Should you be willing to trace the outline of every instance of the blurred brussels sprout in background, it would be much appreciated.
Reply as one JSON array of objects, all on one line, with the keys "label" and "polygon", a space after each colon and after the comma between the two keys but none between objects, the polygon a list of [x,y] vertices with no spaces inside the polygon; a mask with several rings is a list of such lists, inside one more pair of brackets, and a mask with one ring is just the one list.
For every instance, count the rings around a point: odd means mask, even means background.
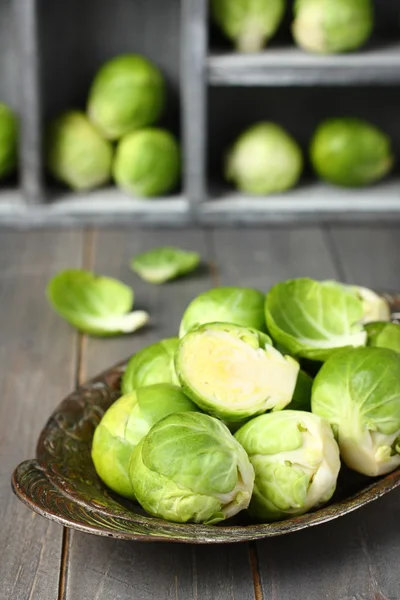
[{"label": "blurred brussels sprout in background", "polygon": [[380,322],[376,322],[365,325],[368,337],[367,345],[370,346],[390,349],[400,354],[400,325],[396,323]]},{"label": "blurred brussels sprout in background", "polygon": [[180,175],[180,150],[178,142],[172,134],[166,130],[154,128],[147,128],[127,135],[121,139],[117,147],[113,168],[113,173],[116,184],[123,190],[130,194],[136,195],[140,197],[152,197],[166,194],[171,191],[177,186]]},{"label": "blurred brussels sprout in background", "polygon": [[214,21],[222,30],[227,37],[232,40],[239,52],[245,52],[250,53],[260,51],[276,32],[282,20],[286,6],[286,0],[211,0],[211,11]]},{"label": "blurred brussels sprout in background", "polygon": [[184,312],[179,329],[179,336],[183,337],[192,327],[206,323],[217,322],[224,322],[252,328],[265,332],[264,300],[265,296],[259,291],[251,288],[229,287],[218,287],[209,290],[201,294],[192,300]]},{"label": "blurred brussels sprout in background", "polygon": [[132,356],[122,377],[121,388],[123,395],[142,387],[160,383],[169,383],[179,385],[179,380],[176,374],[174,361],[177,348],[180,340],[177,338],[168,338],[144,348]]},{"label": "blurred brussels sprout in background", "polygon": [[200,262],[200,255],[196,252],[184,250],[174,247],[160,247],[148,251],[134,257],[131,261],[131,269],[146,281],[156,284],[160,284],[184,275],[191,272],[196,269]]},{"label": "blurred brussels sprout in background", "polygon": [[124,497],[133,499],[134,495],[129,476],[129,462],[134,448],[156,422],[174,412],[197,411],[197,407],[192,403],[178,387],[168,384],[157,384],[142,388],[120,398],[107,410],[96,429],[94,434],[92,446],[92,458],[97,473],[107,486]]},{"label": "blurred brussels sprout in background", "polygon": [[111,174],[112,158],[113,152],[111,144],[102,138],[96,129],[83,113],[76,111],[67,111],[54,120],[50,125],[46,142],[46,160],[48,168],[52,176],[76,191],[89,190],[101,186],[109,181]]},{"label": "blurred brussels sprout in background", "polygon": [[279,520],[301,514],[328,501],[334,493],[340,468],[339,450],[329,424],[315,415],[300,411],[288,410],[259,416],[253,419],[235,433],[235,437],[246,451],[254,468],[255,474],[254,490],[249,509],[251,516],[267,521]]},{"label": "blurred brussels sprout in background", "polygon": [[213,415],[231,423],[238,422],[269,410],[279,410],[285,407],[292,399],[298,375],[299,365],[293,358],[283,355],[273,347],[267,335],[255,330],[225,323],[208,323],[191,330],[181,339],[176,356],[176,369],[181,385],[185,392],[200,408]]},{"label": "blurred brussels sprout in background", "polygon": [[265,195],[282,192],[295,186],[301,175],[303,167],[303,158],[301,150],[296,141],[279,125],[269,122],[262,122],[251,127],[239,136],[229,153],[227,158],[225,174],[228,181],[232,181],[239,190],[255,195]]},{"label": "blurred brussels sprout in background", "polygon": [[213,524],[231,517],[247,507],[250,501],[254,480],[254,472],[246,453],[224,424],[208,415],[187,412],[173,414],[158,422],[138,445],[133,452],[130,464],[130,478],[135,496],[144,509],[152,515],[176,522],[189,522]]},{"label": "blurred brussels sprout in background", "polygon": [[359,48],[367,41],[371,34],[374,26],[374,14],[372,0],[296,0],[294,4],[294,20],[292,28],[294,38],[298,45],[308,51],[318,53],[337,53],[355,50]]},{"label": "blurred brussels sprout in background", "polygon": [[17,168],[18,146],[18,123],[17,118],[13,111],[6,104],[0,103],[0,180],[11,174]]},{"label": "blurred brussels sprout in background", "polygon": [[347,349],[333,356],[324,364],[314,380],[312,392],[312,412],[327,420],[331,425],[337,438],[343,460],[350,468],[368,476],[376,476],[386,474],[400,466],[400,356],[388,348],[367,348]]},{"label": "blurred brussels sprout in background", "polygon": [[333,281],[318,282],[308,278],[300,278],[276,284],[268,293],[266,299],[266,318],[268,331],[274,340],[285,347],[293,355],[310,359],[324,361],[334,352],[343,347],[355,346],[366,346],[366,333],[361,324],[364,312],[362,301],[353,290]]},{"label": "blurred brussels sprout in background", "polygon": [[365,121],[354,118],[337,118],[326,120],[319,125],[314,134],[310,146],[310,157],[314,170],[320,178],[330,183],[346,187],[363,187],[378,181],[386,176],[392,170],[394,159],[390,138],[375,126]]},{"label": "blurred brussels sprout in background", "polygon": [[48,284],[46,292],[48,300],[55,312],[80,331],[99,336],[109,336],[121,333],[130,333],[145,325],[150,317],[146,311],[131,311],[134,299],[134,294],[132,289],[123,283],[115,279],[97,275],[87,271],[76,269],[69,269],[59,273],[52,278]]},{"label": "blurred brussels sprout in background", "polygon": [[143,56],[136,54],[124,54],[116,57],[108,61],[100,68],[93,81],[89,94],[87,110],[89,117],[104,137],[110,140],[117,140],[131,131],[151,125],[156,122],[163,109],[165,92],[163,78],[158,68]]}]

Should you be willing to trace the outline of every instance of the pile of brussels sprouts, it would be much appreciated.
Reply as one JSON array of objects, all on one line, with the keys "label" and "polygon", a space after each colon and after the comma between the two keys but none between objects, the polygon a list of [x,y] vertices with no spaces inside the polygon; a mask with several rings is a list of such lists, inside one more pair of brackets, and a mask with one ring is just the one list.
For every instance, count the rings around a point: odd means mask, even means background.
[{"label": "pile of brussels sprouts", "polygon": [[[360,119],[347,117],[327,119],[320,123],[316,129],[309,144],[309,159],[314,172],[320,179],[333,185],[350,188],[361,188],[380,181],[391,172],[395,161],[391,140],[386,134],[373,124]],[[239,136],[228,153],[225,169],[225,177],[241,191],[254,195],[266,195],[279,193],[291,189],[298,183],[304,168],[304,160],[301,148],[293,137],[279,125],[271,122],[262,122],[252,126]]]},{"label": "pile of brussels sprouts", "polygon": [[[293,7],[292,33],[294,40],[300,47],[309,52],[329,54],[353,51],[361,47],[368,41],[374,26],[374,13],[372,0],[295,0]],[[232,41],[239,52],[259,52],[277,32],[282,22],[288,6],[287,0],[211,0],[211,12],[214,21],[228,38]]]},{"label": "pile of brussels sprouts", "polygon": [[170,132],[154,125],[162,114],[165,102],[165,82],[159,69],[146,58],[137,54],[127,54],[113,58],[103,65],[95,76],[89,91],[86,111],[69,110],[58,116],[49,126],[46,143],[46,161],[49,171],[54,178],[77,191],[90,190],[105,184],[112,179],[123,191],[138,197],[151,197],[164,195],[170,192],[177,186],[180,175],[180,150],[178,142]]},{"label": "pile of brussels sprouts", "polygon": [[[331,499],[335,491],[340,469],[348,468],[372,478],[388,473],[400,466],[400,325],[392,323],[388,302],[369,289],[335,282],[300,278],[276,284],[266,295],[257,290],[237,287],[220,287],[204,292],[190,303],[183,314],[178,335],[146,347],[131,358],[122,377],[121,396],[105,413],[94,433],[92,457],[98,475],[111,490],[138,503],[150,514],[170,521],[215,524],[246,510],[252,519],[265,522],[289,518],[317,508]],[[64,302],[71,307],[73,301],[71,292]]]},{"label": "pile of brussels sprouts", "polygon": [[7,105],[3,103],[0,103],[0,182],[14,173],[17,167],[18,153],[18,121],[16,116],[12,109]]}]

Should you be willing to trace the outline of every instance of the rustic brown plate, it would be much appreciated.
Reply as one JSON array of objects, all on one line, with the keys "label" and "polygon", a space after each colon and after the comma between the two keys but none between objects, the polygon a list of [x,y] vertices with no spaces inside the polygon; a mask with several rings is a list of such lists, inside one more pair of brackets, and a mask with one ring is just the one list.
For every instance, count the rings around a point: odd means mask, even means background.
[{"label": "rustic brown plate", "polygon": [[[243,515],[217,526],[189,524],[177,524],[148,516],[138,505],[127,501],[108,490],[96,475],[90,453],[94,430],[106,409],[118,398],[121,375],[127,362],[114,367],[80,388],[64,400],[52,415],[41,434],[38,442],[36,459],[25,461],[18,466],[11,477],[13,490],[20,500],[34,511],[47,518],[68,527],[97,535],[142,541],[169,541],[204,544],[248,541],[285,534],[332,520],[359,508],[379,498],[400,485],[400,469],[384,477],[371,479],[342,468],[339,478],[337,490],[330,504],[316,511],[280,522],[267,524],[251,523]],[[393,320],[400,320],[400,294],[384,294],[391,304]]]}]

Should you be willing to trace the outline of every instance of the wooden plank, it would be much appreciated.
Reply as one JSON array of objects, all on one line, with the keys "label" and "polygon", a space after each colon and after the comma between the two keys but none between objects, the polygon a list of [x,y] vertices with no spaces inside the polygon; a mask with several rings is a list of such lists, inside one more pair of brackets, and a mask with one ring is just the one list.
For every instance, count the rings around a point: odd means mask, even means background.
[{"label": "wooden plank", "polygon": [[10,474],[20,461],[34,457],[37,437],[53,409],[74,386],[77,334],[49,308],[43,294],[49,278],[60,269],[81,264],[81,234],[72,232],[34,232],[22,234],[2,232],[0,236],[0,295],[2,309],[0,315],[0,512],[0,543],[2,550],[0,564],[0,600],[23,599],[53,600],[57,599],[62,533],[62,529],[28,510],[11,493]]},{"label": "wooden plank", "polygon": [[[215,547],[195,548],[170,544],[137,544],[114,540],[99,539],[93,536],[72,532],[71,537],[66,583],[66,600],[74,600],[79,597],[103,600],[114,598],[121,600],[136,598],[142,600],[163,600],[171,598],[214,600],[253,600],[253,590],[247,544],[224,549]],[[131,336],[105,340],[88,339],[84,348],[81,378],[86,379],[144,346],[164,337],[175,335],[184,309],[191,299],[212,284],[208,269],[204,269],[194,276],[160,286],[156,286],[143,282],[129,270],[129,260],[134,254],[159,245],[174,244],[184,248],[198,250],[207,262],[210,257],[209,240],[201,230],[190,230],[109,231],[95,232],[86,255],[86,261],[92,265],[95,271],[119,278],[135,288],[138,307],[147,309],[152,316],[153,326]],[[92,258],[89,251],[91,246],[93,250]]]}]

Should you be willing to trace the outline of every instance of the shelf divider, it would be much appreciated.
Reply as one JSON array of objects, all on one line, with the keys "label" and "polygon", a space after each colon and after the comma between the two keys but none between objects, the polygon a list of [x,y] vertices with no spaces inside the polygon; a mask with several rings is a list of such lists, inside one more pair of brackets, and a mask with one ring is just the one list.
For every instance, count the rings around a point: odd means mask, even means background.
[{"label": "shelf divider", "polygon": [[39,0],[13,0],[13,7],[17,26],[19,70],[19,91],[20,133],[20,175],[21,187],[25,202],[31,205],[41,203],[44,197],[42,179],[42,128],[40,88],[39,49],[37,14],[37,5]]},{"label": "shelf divider", "polygon": [[205,66],[208,47],[208,0],[181,0],[181,25],[182,31],[181,66],[182,125],[183,135],[185,181],[184,185],[185,193],[189,206],[189,211],[192,219],[196,221],[199,213],[200,204],[206,199],[206,157],[207,123],[207,86]]}]

